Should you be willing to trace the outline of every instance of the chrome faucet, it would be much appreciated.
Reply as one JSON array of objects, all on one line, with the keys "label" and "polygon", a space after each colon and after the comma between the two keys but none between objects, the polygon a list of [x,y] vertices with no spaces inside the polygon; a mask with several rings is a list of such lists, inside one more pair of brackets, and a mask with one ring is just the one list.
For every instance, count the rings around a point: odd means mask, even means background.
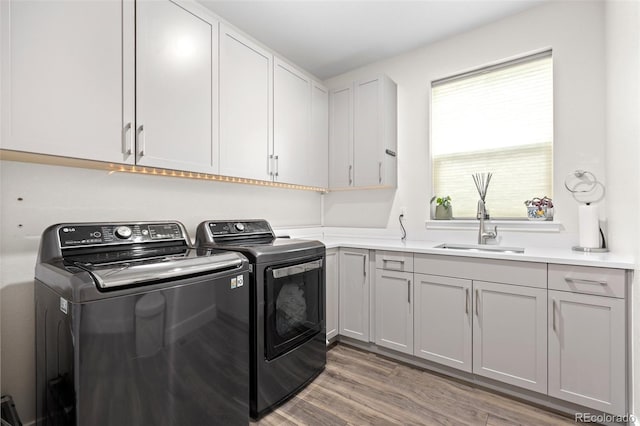
[{"label": "chrome faucet", "polygon": [[477,207],[477,217],[481,221],[479,222],[478,243],[479,245],[483,245],[487,244],[487,239],[494,239],[498,236],[497,226],[494,226],[494,231],[485,231],[485,225],[486,213],[485,202],[481,199],[479,199]]}]

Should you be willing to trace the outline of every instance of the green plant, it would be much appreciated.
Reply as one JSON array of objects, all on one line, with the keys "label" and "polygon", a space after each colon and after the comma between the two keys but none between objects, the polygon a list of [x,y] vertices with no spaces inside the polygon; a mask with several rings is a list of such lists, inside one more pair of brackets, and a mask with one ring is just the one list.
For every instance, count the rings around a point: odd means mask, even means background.
[{"label": "green plant", "polygon": [[445,209],[449,209],[451,205],[451,197],[449,196],[445,196],[447,197],[438,197],[436,200],[436,204],[445,208]]}]

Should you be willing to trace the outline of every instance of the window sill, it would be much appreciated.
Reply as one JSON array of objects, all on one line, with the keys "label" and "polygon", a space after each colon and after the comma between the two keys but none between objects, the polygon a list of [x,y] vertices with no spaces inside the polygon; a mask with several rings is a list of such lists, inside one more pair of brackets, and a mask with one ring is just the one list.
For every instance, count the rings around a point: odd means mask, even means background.
[{"label": "window sill", "polygon": [[[563,228],[562,224],[556,221],[539,221],[517,220],[488,220],[484,223],[491,226],[498,226],[499,230],[504,231],[529,232],[552,233],[560,232]],[[425,224],[426,230],[477,230],[479,225],[479,220],[459,220],[454,219],[450,220],[427,220]]]}]

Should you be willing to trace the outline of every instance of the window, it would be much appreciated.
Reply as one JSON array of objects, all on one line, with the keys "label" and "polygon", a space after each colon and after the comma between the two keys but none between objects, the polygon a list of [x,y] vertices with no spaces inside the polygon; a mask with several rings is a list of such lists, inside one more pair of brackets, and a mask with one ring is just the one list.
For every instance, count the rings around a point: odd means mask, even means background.
[{"label": "window", "polygon": [[493,176],[487,192],[486,205],[492,218],[526,218],[525,200],[535,197],[552,196],[553,94],[551,50],[543,53],[432,82],[432,95],[431,146],[434,195],[451,196],[454,218],[476,218],[478,194],[471,176],[476,173],[492,172]]}]

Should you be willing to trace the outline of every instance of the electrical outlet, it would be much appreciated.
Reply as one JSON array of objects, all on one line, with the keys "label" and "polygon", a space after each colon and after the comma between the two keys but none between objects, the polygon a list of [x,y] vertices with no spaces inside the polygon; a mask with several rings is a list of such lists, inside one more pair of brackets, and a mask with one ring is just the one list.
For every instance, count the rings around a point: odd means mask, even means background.
[{"label": "electrical outlet", "polygon": [[405,216],[406,216],[406,208],[404,207],[400,207],[400,215]]}]

